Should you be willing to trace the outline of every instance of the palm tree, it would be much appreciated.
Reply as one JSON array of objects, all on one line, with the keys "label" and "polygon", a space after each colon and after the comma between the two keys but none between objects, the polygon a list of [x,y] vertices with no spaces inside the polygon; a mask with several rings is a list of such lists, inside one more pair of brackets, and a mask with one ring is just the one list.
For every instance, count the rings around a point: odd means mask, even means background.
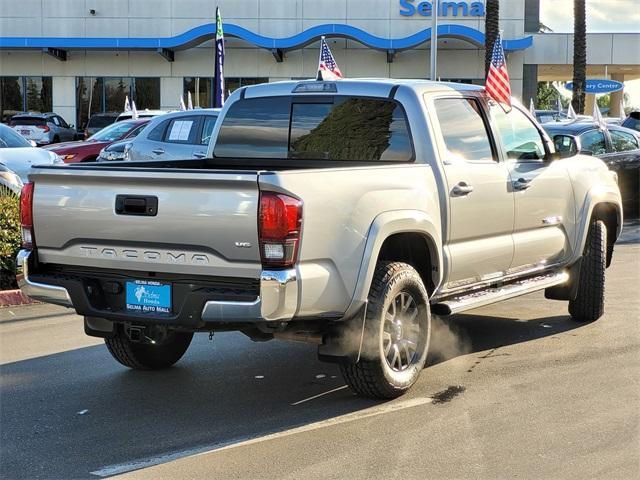
[{"label": "palm tree", "polygon": [[485,31],[485,79],[488,73],[494,45],[499,33],[499,0],[486,0]]},{"label": "palm tree", "polygon": [[586,64],[586,15],[585,0],[574,0],[574,45],[573,68],[573,82],[572,105],[577,114],[584,114],[585,100]]}]

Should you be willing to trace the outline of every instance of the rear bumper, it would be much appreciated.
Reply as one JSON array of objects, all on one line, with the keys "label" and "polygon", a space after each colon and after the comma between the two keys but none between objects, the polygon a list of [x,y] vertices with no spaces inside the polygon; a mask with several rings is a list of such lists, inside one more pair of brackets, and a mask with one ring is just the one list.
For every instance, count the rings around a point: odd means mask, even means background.
[{"label": "rear bumper", "polygon": [[[96,308],[87,295],[86,290],[77,279],[46,277],[30,275],[33,251],[21,250],[17,257],[17,281],[22,292],[34,299],[49,303],[75,308],[79,314],[109,319],[115,321],[146,322],[191,325],[226,322],[233,323],[253,323],[291,320],[296,314],[299,294],[298,277],[295,269],[276,271],[262,271],[259,283],[259,295],[251,300],[234,301],[226,300],[210,300],[200,296],[196,311],[172,317],[152,317],[129,314],[108,309]],[[197,311],[201,315],[194,315]]]},{"label": "rear bumper", "polygon": [[29,260],[32,252],[29,250],[20,250],[17,256],[16,264],[17,272],[17,282],[21,291],[28,296],[36,300],[68,307],[72,307],[73,305],[68,292],[65,288],[59,286],[40,283],[31,280],[29,276],[30,265]]}]

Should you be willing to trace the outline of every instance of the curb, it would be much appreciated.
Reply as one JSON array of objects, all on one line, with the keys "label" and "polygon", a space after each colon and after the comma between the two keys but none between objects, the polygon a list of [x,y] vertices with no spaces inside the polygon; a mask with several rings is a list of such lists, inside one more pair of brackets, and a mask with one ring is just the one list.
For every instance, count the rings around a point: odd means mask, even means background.
[{"label": "curb", "polygon": [[27,296],[18,289],[14,290],[6,290],[0,291],[0,307],[23,305],[41,303]]}]

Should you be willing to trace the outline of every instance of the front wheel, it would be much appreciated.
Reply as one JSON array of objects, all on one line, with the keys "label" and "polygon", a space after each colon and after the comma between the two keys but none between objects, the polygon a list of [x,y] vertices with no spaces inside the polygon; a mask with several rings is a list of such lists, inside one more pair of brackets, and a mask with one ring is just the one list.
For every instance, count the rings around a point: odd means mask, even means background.
[{"label": "front wheel", "polygon": [[569,313],[574,320],[581,322],[590,322],[596,320],[602,316],[604,312],[605,290],[605,280],[607,233],[605,225],[602,221],[598,220],[591,223],[586,241],[578,283],[577,297],[569,302]]},{"label": "front wheel", "polygon": [[183,356],[190,344],[193,336],[193,332],[171,332],[163,339],[161,343],[152,343],[132,342],[121,329],[116,336],[104,339],[107,347],[113,358],[123,365],[130,368],[138,370],[156,370],[168,368],[177,362]]},{"label": "front wheel", "polygon": [[357,363],[347,362],[341,365],[342,374],[350,387],[357,394],[373,398],[395,398],[406,392],[416,381],[426,362],[430,333],[430,312],[427,292],[419,275],[411,265],[398,262],[381,262],[377,265],[369,294],[365,325],[365,336],[361,358]]}]

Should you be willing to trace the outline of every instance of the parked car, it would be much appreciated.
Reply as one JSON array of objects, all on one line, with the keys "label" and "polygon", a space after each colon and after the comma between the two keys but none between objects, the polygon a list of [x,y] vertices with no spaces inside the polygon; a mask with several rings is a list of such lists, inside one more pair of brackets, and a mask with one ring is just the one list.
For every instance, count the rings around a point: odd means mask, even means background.
[{"label": "parked car", "polygon": [[607,124],[604,128],[593,121],[564,124],[543,124],[544,128],[552,138],[556,149],[564,157],[580,154],[592,155],[602,159],[617,174],[626,217],[638,217],[640,207],[640,132],[621,126]]},{"label": "parked car", "polygon": [[542,124],[550,122],[556,122],[560,121],[567,120],[567,117],[566,113],[555,110],[535,110],[535,116],[538,122]]},{"label": "parked car", "polygon": [[117,119],[119,114],[116,112],[108,112],[106,113],[99,113],[92,115],[88,121],[86,126],[84,130],[84,139],[87,139],[102,129],[114,123]]},{"label": "parked car", "polygon": [[[205,159],[123,163],[116,169],[97,164],[36,168],[22,194],[24,244],[18,258],[18,282],[24,293],[40,300],[72,307],[84,318],[85,333],[103,338],[113,358],[127,367],[143,370],[165,369],[181,359],[195,332],[239,330],[257,342],[276,338],[316,343],[320,360],[338,362],[346,382],[357,394],[379,398],[399,397],[413,385],[424,368],[428,352],[432,313],[445,316],[543,289],[549,299],[568,301],[569,313],[576,322],[596,321],[604,312],[605,273],[622,227],[621,197],[613,174],[599,158],[580,155],[560,160],[549,137],[518,102],[508,114],[488,99],[482,87],[423,80],[363,80],[283,82],[244,87],[230,96],[212,133]],[[160,137],[190,138],[198,120],[174,114]]]},{"label": "parked car", "polygon": [[221,109],[196,109],[198,110],[178,111],[154,118],[141,134],[125,147],[125,160],[165,160],[195,158],[204,158],[214,126]]},{"label": "parked car", "polygon": [[112,142],[124,139],[133,139],[140,133],[149,120],[145,118],[144,119],[130,120],[114,123],[99,131],[85,141],[81,141],[62,143],[46,147],[43,147],[57,154],[67,163],[76,163],[96,160],[101,150]]},{"label": "parked car", "polygon": [[623,121],[622,126],[628,128],[635,130],[640,132],[640,111],[634,111],[636,112],[631,112],[627,118]]},{"label": "parked car", "polygon": [[[145,109],[137,111],[138,118],[151,118],[166,114],[168,112],[164,110],[153,110]],[[117,117],[116,122],[132,119],[133,113],[131,111],[127,112],[120,113]]]},{"label": "parked car", "polygon": [[55,153],[39,148],[33,147],[31,143],[8,126],[0,124],[0,185],[7,188],[15,193],[19,193],[23,183],[27,182],[27,177],[32,165],[45,164],[58,164],[63,162]]},{"label": "parked car", "polygon": [[125,149],[127,145],[131,143],[131,140],[124,139],[126,140],[117,141],[112,143],[101,150],[96,161],[100,162],[109,161],[118,161],[125,160]]},{"label": "parked car", "polygon": [[12,117],[9,125],[26,139],[35,141],[37,145],[43,145],[76,140],[77,133],[73,126],[68,125],[62,117],[54,113],[28,113],[16,115]]}]

